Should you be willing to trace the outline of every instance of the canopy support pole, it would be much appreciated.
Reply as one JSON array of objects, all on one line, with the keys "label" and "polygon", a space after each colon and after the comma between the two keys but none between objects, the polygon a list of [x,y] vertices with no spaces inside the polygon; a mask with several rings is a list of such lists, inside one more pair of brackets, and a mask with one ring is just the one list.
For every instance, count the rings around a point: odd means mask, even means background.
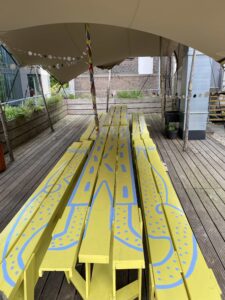
[{"label": "canopy support pole", "polygon": [[50,117],[50,113],[49,113],[47,105],[46,98],[44,94],[42,82],[41,78],[38,73],[37,70],[37,68],[35,68],[36,75],[39,82],[39,85],[40,87],[43,100],[46,112],[49,124],[49,128],[50,127],[52,132],[54,132],[54,130],[52,122]]},{"label": "canopy support pole", "polygon": [[8,151],[9,151],[10,161],[13,162],[14,160],[13,150],[12,149],[11,144],[8,133],[7,124],[6,120],[5,113],[2,107],[2,103],[0,101],[0,117],[3,129],[4,134],[7,147]]},{"label": "canopy support pole", "polygon": [[163,70],[164,64],[162,53],[162,37],[160,37],[160,90],[161,106],[161,118],[162,128],[164,128],[164,115],[165,113],[164,108],[164,104],[165,100],[164,95],[165,91],[164,74]]},{"label": "canopy support pole", "polygon": [[109,70],[108,73],[108,79],[107,94],[107,102],[106,111],[108,114],[109,108],[109,102],[110,92],[111,78],[111,70]]},{"label": "canopy support pole", "polygon": [[189,78],[188,91],[188,95],[186,101],[186,106],[185,123],[185,129],[184,138],[183,151],[186,151],[187,149],[188,140],[189,134],[189,123],[190,107],[190,103],[192,95],[192,84],[193,78],[194,66],[196,54],[196,50],[194,48],[193,52],[191,66]]},{"label": "canopy support pole", "polygon": [[89,74],[90,75],[91,91],[92,101],[95,118],[96,131],[100,130],[99,129],[99,121],[97,109],[96,98],[96,91],[94,79],[93,59],[92,54],[91,43],[91,39],[89,29],[89,24],[85,24],[86,43],[87,50],[88,54]]}]

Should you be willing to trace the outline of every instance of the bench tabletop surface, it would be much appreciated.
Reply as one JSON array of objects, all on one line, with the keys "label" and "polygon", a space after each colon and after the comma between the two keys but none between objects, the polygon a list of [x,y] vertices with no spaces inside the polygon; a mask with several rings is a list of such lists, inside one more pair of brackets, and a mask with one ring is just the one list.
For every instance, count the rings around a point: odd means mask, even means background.
[{"label": "bench tabletop surface", "polygon": [[[61,201],[66,193],[75,175],[78,171],[90,147],[91,142],[83,142],[76,153],[64,170],[52,189],[38,209],[32,219],[23,231],[19,238],[3,261],[0,267],[0,285],[6,295],[7,296],[11,294],[14,288],[22,279],[23,272],[32,254],[36,252],[40,240],[49,224],[53,220]],[[32,213],[27,207],[28,213]]]},{"label": "bench tabletop surface", "polygon": [[118,132],[118,127],[115,126],[110,128],[102,160],[94,193],[84,234],[79,255],[80,262],[95,263],[108,263],[109,261],[112,223],[113,213],[113,203],[115,180],[115,174],[117,150]]},{"label": "bench tabletop surface", "polygon": [[84,229],[86,217],[87,217],[88,207],[91,201],[99,167],[107,136],[108,131],[108,127],[104,127],[100,131],[99,135],[90,153],[79,178],[71,195],[66,208],[54,231],[52,240],[48,250],[44,258],[40,270],[40,274],[44,271],[66,271],[71,272],[71,270],[76,264],[80,243]]}]

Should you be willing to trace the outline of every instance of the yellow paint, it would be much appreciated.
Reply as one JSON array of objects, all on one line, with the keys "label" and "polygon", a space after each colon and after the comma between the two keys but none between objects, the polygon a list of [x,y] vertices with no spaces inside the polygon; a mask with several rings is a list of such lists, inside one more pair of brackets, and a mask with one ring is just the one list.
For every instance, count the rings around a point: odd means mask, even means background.
[{"label": "yellow paint", "polygon": [[[73,143],[54,167],[43,181],[23,206],[2,232],[0,235],[0,263],[7,254],[18,239],[26,226],[30,221],[33,217],[37,210],[46,198],[51,191],[52,191],[53,187],[62,174],[64,170],[68,165],[71,160],[79,149],[82,143]],[[7,237],[11,234],[12,233],[7,250],[5,246]],[[29,210],[26,208],[29,204]],[[15,228],[13,231],[13,226]]]},{"label": "yellow paint", "polygon": [[[179,262],[173,245],[165,215],[163,211],[157,212],[161,205],[161,198],[157,191],[150,164],[145,151],[140,151],[140,147],[144,148],[143,142],[139,141],[135,147],[136,163],[138,171],[139,188],[141,197],[143,213],[144,213],[144,220],[146,232],[146,236],[150,262],[153,266],[151,279],[154,283],[154,286],[162,286],[171,285],[175,282],[181,281],[181,285],[168,289],[156,288],[157,299],[172,299],[176,300],[184,299],[188,299],[186,290],[181,273]],[[167,258],[170,252],[170,257],[164,264],[158,264]],[[163,237],[169,237],[166,239]]]},{"label": "yellow paint", "polygon": [[[163,231],[166,236],[170,236],[177,259],[171,259],[179,263],[178,272],[183,274],[187,293],[191,299],[221,299],[221,292],[213,274],[207,265],[198,246],[190,226],[169,177],[156,149],[155,145],[151,139],[146,135],[141,135],[142,139],[137,139],[135,143],[136,163],[137,161],[140,188],[143,184],[143,190],[141,193],[143,204],[143,208],[145,212],[145,219],[147,213],[151,215],[151,222],[148,224],[146,220],[147,231],[151,230],[151,234],[157,234],[159,237],[159,231]],[[161,240],[160,247],[155,245],[157,241],[150,240],[149,243],[150,256],[153,263],[152,274],[155,286],[157,299],[161,299],[161,290],[157,286],[156,279],[162,274],[160,282],[166,279],[167,274],[171,274],[174,278],[175,274],[171,273],[172,265],[166,273],[166,269],[158,274],[154,265],[153,254],[155,248],[155,253],[160,256],[163,256],[163,248],[166,251],[165,241]],[[149,206],[148,195],[155,195],[154,199],[158,202],[153,204],[154,209]],[[158,211],[161,215],[161,219],[154,223]],[[162,230],[163,222],[167,222],[167,231],[165,229]],[[167,299],[167,293],[162,299]],[[168,293],[171,292],[171,289],[167,289]],[[176,299],[176,294],[171,298]],[[166,263],[170,263],[169,258]],[[148,182],[144,181],[148,178]],[[203,286],[205,288],[199,288]]]},{"label": "yellow paint", "polygon": [[99,135],[87,160],[82,172],[69,200],[66,208],[53,233],[53,238],[51,243],[40,268],[40,274],[45,271],[63,271],[68,272],[70,277],[72,277],[72,273],[76,263],[81,240],[85,224],[85,221],[89,205],[91,201],[95,184],[96,182],[98,171],[104,149],[108,131],[108,127],[104,127],[100,131]]},{"label": "yellow paint", "polygon": [[[117,161],[116,184],[116,192],[114,214],[114,227],[113,250],[113,273],[114,271],[113,279],[116,280],[116,270],[123,269],[137,269],[137,273],[141,274],[139,270],[145,267],[142,236],[142,219],[140,218],[134,179],[134,172],[132,164],[131,146],[129,132],[129,127],[125,126],[121,126],[119,132],[118,156]],[[139,280],[136,282],[129,285],[118,291],[116,291],[115,283],[113,284],[114,290],[114,295],[119,299],[134,299],[138,296],[141,297],[140,293],[141,287],[141,276],[138,276]]]},{"label": "yellow paint", "polygon": [[109,133],[104,152],[103,157],[98,175],[97,183],[95,189],[91,207],[87,222],[86,228],[79,254],[79,261],[87,263],[109,263],[111,232],[111,227],[112,211],[115,181],[116,156],[117,154],[118,127],[110,127]]},{"label": "yellow paint", "polygon": [[[48,231],[48,227],[51,227],[54,222],[54,218],[57,216],[59,208],[62,207],[63,202],[67,199],[69,190],[75,179],[80,168],[83,163],[92,143],[90,142],[83,142],[81,146],[65,168],[60,176],[53,186],[45,199],[32,217],[32,220],[27,225],[19,239],[16,242],[11,249],[9,253],[0,266],[0,288],[8,298],[15,295],[23,279],[23,270],[27,265],[33,253],[37,253],[39,247],[45,240],[45,232]],[[26,213],[33,214],[32,204],[27,207]],[[10,280],[6,281],[6,273]]]}]

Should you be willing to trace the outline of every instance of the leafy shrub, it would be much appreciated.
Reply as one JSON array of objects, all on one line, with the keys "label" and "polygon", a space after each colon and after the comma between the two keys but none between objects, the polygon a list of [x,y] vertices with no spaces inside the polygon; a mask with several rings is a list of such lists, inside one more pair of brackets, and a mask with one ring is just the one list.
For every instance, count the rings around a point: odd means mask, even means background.
[{"label": "leafy shrub", "polygon": [[[7,121],[9,121],[20,118],[31,118],[34,112],[39,112],[44,110],[44,105],[43,100],[40,96],[39,98],[31,98],[25,101],[24,103],[17,106],[5,105],[5,113]],[[55,95],[48,98],[46,100],[48,106],[59,103],[63,99],[62,95]]]},{"label": "leafy shrub", "polygon": [[132,90],[134,91],[118,91],[117,93],[117,97],[120,98],[131,99],[135,99],[142,98],[143,96],[142,92],[140,91]]}]

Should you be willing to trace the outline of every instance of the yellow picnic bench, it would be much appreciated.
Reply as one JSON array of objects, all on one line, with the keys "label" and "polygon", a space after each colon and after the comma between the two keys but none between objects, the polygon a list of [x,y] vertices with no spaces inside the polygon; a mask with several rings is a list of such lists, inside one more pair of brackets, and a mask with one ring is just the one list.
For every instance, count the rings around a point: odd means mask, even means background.
[{"label": "yellow picnic bench", "polygon": [[[64,271],[69,282],[71,281],[84,299],[130,299],[141,298],[141,277],[144,266],[144,259],[142,237],[142,221],[138,207],[134,179],[129,131],[128,126],[117,126],[122,122],[127,120],[126,111],[120,107],[112,110],[118,114],[116,118],[112,114],[112,119],[117,120],[118,125],[113,124],[102,127],[86,163],[65,210],[53,233],[53,238],[40,268],[40,276],[45,271]],[[116,284],[116,271],[129,269],[137,269],[137,280],[117,291]],[[63,245],[59,248],[59,238],[64,241],[69,232],[76,237],[76,243],[71,245]],[[78,261],[85,264],[86,275],[84,280],[75,268]],[[79,223],[79,228],[71,221],[76,218]],[[93,264],[93,269],[91,277],[91,264]],[[84,187],[88,185],[88,193]]]},{"label": "yellow picnic bench", "polygon": [[144,223],[145,231],[145,236],[147,241],[149,260],[150,283],[149,284],[151,299],[174,299],[172,300],[189,299],[203,300],[206,299],[221,299],[221,292],[211,269],[209,269],[204,259],[181,205],[164,166],[160,158],[155,145],[149,134],[146,130],[146,125],[142,115],[135,114],[132,119],[133,135],[133,141],[135,153],[135,158]]},{"label": "yellow picnic bench", "polygon": [[[221,300],[221,292],[212,271],[206,264],[163,163],[151,138],[143,115],[136,113],[132,115],[132,138],[130,134],[128,116],[126,106],[111,106],[108,115],[101,115],[99,132],[95,131],[95,123],[91,122],[82,136],[80,142],[73,143],[46,178],[0,235],[0,300],[11,299],[34,300],[34,288],[39,276],[46,272],[64,272],[69,283],[73,284],[83,299],[90,300],[107,300],[111,299],[124,300],[141,299],[142,289],[142,269],[148,269],[149,274],[148,287],[150,300]],[[136,275],[135,280],[127,282],[125,286],[118,288],[117,283],[118,272],[125,272],[133,269]],[[85,278],[77,270],[77,264],[85,264]],[[142,246],[145,239],[146,247]]]},{"label": "yellow picnic bench", "polygon": [[51,239],[51,234],[58,217],[61,213],[76,178],[79,173],[92,144],[90,141],[73,143],[46,178],[3,231],[0,236],[0,299],[24,299],[31,300],[34,296],[34,287],[39,276],[38,271],[45,252]]}]

